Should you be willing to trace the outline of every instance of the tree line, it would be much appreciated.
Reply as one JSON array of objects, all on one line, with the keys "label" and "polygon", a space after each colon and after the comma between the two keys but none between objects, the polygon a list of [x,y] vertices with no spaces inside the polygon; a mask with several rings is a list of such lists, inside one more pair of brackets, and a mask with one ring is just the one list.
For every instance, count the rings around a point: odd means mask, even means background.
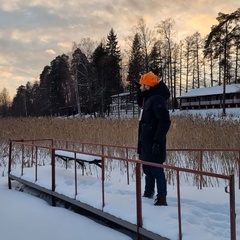
[{"label": "tree line", "polygon": [[212,26],[210,33],[203,37],[197,32],[176,43],[175,23],[173,19],[167,19],[161,22],[152,30],[147,27],[143,19],[139,19],[137,25],[133,27],[131,36],[126,39],[126,48],[121,52],[115,31],[111,28],[106,40],[102,40],[99,44],[88,38],[83,38],[79,44],[73,42],[72,53],[59,55],[48,65],[44,67],[38,81],[33,83],[27,82],[25,86],[20,85],[11,104],[8,99],[8,93],[6,89],[0,92],[0,116],[51,116],[77,114],[81,115],[88,114],[103,117],[109,114],[112,95],[124,92],[134,93],[137,89],[136,83],[142,74],[152,71],[160,77],[167,85],[171,92],[171,98],[168,107],[174,111],[178,106],[177,97],[192,89],[217,85],[223,85],[223,98],[226,84],[240,83],[240,64],[239,60],[240,38],[240,8],[229,14],[219,13],[217,18],[218,24]]}]

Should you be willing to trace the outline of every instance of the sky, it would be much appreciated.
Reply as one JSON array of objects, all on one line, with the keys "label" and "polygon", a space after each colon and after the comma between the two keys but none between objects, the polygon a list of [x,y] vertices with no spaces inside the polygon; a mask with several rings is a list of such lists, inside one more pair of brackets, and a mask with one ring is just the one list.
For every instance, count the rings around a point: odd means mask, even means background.
[{"label": "sky", "polygon": [[216,18],[219,12],[230,13],[239,8],[240,0],[176,0],[172,1],[158,0],[117,0],[113,1],[107,0],[93,0],[89,1],[77,0],[71,0],[67,1],[59,0],[54,0],[50,1],[46,0],[1,0],[0,9],[0,93],[5,87],[12,98],[15,94],[18,87],[27,83],[39,80],[39,76],[46,65],[47,65],[59,55],[66,54],[71,52],[73,42],[79,43],[81,39],[86,38],[99,42],[109,34],[111,28],[113,28],[118,38],[120,48],[124,50],[125,38],[132,35],[132,28],[137,25],[140,18],[143,18],[148,28],[154,30],[155,26],[164,20],[171,18],[176,22],[175,29],[177,33],[177,39],[181,40],[193,34],[197,31],[204,36],[210,32],[211,26],[217,23]]},{"label": "sky", "polygon": [[[30,194],[30,190],[23,192],[16,190],[21,186],[15,181],[12,182],[12,190],[7,190],[7,169],[2,166],[0,169],[1,173],[0,180],[0,230],[2,239],[15,240],[46,240],[51,239],[66,240],[64,239],[73,240],[81,236],[81,240],[96,239],[108,239],[125,240],[132,239],[127,235],[99,225],[95,222],[69,210],[58,207],[52,207],[44,200]],[[181,183],[181,204],[182,232],[184,240],[230,240],[230,223],[229,194],[225,193],[225,188],[228,184],[220,180],[219,186],[200,189],[191,185],[191,176],[186,183],[180,173]],[[136,225],[136,189],[134,177],[130,177],[130,184],[127,186],[126,173],[119,167],[121,165],[113,161],[110,168],[112,170],[106,174],[105,184],[105,206],[103,211],[127,221]],[[167,198],[168,206],[153,206],[154,200],[152,199],[142,198],[143,227],[149,230],[173,240],[178,240],[178,215],[177,190],[176,185],[168,185],[168,193]],[[87,169],[83,177],[80,169],[77,174],[78,193],[75,199],[100,210],[102,205],[101,184],[101,168],[93,166]],[[60,162],[56,168],[56,192],[71,198],[74,198],[74,172],[71,167],[67,169]],[[43,166],[38,166],[38,179],[36,183],[40,186],[51,189],[51,170],[50,163]],[[240,239],[240,191],[238,188],[238,180],[236,176],[235,180],[236,222],[236,239]],[[34,182],[34,168],[24,168],[24,173],[21,177],[21,166],[16,164],[10,173],[30,182]],[[142,178],[142,192],[144,184],[144,178]],[[7,159],[5,161],[7,167]]]}]

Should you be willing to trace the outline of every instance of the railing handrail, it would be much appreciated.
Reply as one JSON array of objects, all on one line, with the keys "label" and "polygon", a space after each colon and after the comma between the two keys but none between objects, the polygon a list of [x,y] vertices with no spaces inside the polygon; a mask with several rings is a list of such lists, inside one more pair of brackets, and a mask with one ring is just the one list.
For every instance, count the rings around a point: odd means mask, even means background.
[{"label": "railing handrail", "polygon": [[[44,138],[42,139],[26,139],[14,140],[10,139],[11,142],[27,142],[31,141],[35,142],[44,141],[52,141],[56,142],[57,141],[73,143],[86,144],[88,144],[94,146],[94,145],[97,146],[104,145],[102,146],[113,147],[124,148],[137,149],[137,147],[133,146],[126,145],[112,144],[106,144],[89,142],[85,142],[76,140],[72,140],[56,139],[48,138],[44,139]],[[167,148],[167,151],[234,151],[240,151],[240,148]]]},{"label": "railing handrail", "polygon": [[[141,183],[140,179],[141,175],[141,167],[140,169],[141,164],[155,166],[173,170],[177,172],[178,211],[179,231],[179,239],[182,239],[181,217],[180,190],[180,183],[179,172],[186,172],[200,175],[201,176],[207,176],[224,179],[229,181],[230,191],[229,189],[230,199],[230,222],[231,240],[236,240],[236,233],[235,210],[235,195],[234,178],[234,174],[228,175],[204,171],[200,170],[190,169],[164,164],[153,163],[140,160],[133,159],[126,157],[122,157],[109,155],[104,153],[104,148],[109,147],[122,148],[127,150],[129,149],[136,149],[136,147],[124,146],[110,144],[106,144],[88,143],[77,141],[70,141],[55,139],[29,139],[25,140],[10,140],[9,155],[9,166],[8,173],[10,174],[11,170],[12,158],[12,152],[13,144],[20,145],[22,150],[22,176],[24,166],[23,162],[24,156],[24,146],[28,146],[33,148],[36,147],[36,153],[39,148],[47,149],[51,150],[52,180],[52,191],[55,191],[55,150],[61,150],[74,152],[75,156],[74,164],[75,172],[75,184],[77,183],[76,178],[76,153],[90,154],[94,156],[98,156],[102,158],[102,209],[105,205],[104,200],[104,170],[105,168],[104,163],[104,159],[111,159],[123,161],[134,163],[136,164],[136,191],[137,213],[137,224],[138,234],[140,234],[139,231],[143,224],[142,215],[141,188]],[[101,147],[101,153],[90,153],[83,150],[76,150],[56,147],[54,143],[58,141],[84,144],[88,144],[93,146],[97,146]],[[212,148],[208,149],[168,149],[168,151],[200,151],[201,153],[207,151],[240,151],[240,149],[216,149]],[[51,141],[51,146],[42,146],[34,143],[41,141]],[[37,163],[35,169],[35,173],[37,176]],[[9,179],[9,188],[11,188],[11,182]]]}]

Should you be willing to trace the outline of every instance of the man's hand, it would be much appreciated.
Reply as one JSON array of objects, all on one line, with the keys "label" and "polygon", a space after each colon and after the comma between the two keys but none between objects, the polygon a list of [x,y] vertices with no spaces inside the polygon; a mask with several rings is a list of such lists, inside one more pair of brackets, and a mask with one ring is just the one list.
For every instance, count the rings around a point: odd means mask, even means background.
[{"label": "man's hand", "polygon": [[161,149],[159,143],[157,143],[155,142],[152,147],[152,154],[155,155],[160,155]]}]

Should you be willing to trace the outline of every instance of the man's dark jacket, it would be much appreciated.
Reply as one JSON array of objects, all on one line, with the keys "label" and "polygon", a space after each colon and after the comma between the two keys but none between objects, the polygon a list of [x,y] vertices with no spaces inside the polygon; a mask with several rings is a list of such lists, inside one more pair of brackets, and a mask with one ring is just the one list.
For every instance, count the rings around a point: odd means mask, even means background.
[{"label": "man's dark jacket", "polygon": [[[166,158],[166,135],[169,129],[171,123],[169,115],[169,111],[167,110],[165,101],[170,97],[169,90],[165,84],[161,81],[160,83],[146,91],[142,92],[139,90],[137,93],[137,103],[143,110],[141,119],[139,121],[138,144],[138,149],[139,159],[141,160],[160,163],[164,162]],[[160,149],[160,154],[155,156],[152,152],[152,148],[154,143],[158,144]]]}]

